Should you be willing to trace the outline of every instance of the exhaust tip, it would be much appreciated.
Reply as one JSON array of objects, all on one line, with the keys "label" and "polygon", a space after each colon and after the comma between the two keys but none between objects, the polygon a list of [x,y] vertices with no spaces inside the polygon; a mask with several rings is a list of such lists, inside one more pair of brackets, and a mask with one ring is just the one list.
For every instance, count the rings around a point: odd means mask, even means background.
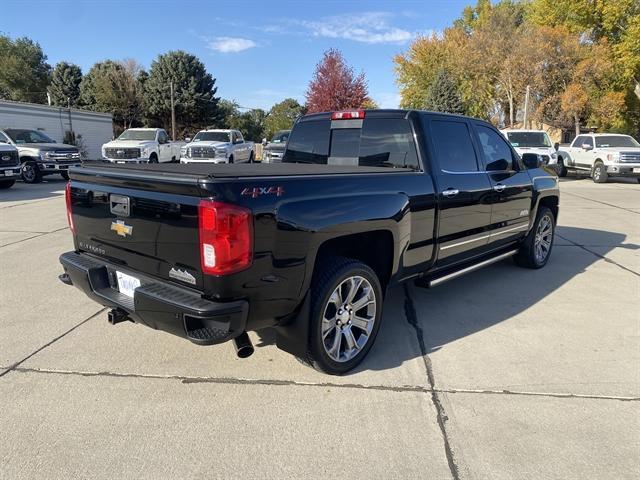
[{"label": "exhaust tip", "polygon": [[234,338],[234,344],[238,358],[247,358],[251,356],[254,352],[254,348],[251,341],[245,331],[238,336]]}]

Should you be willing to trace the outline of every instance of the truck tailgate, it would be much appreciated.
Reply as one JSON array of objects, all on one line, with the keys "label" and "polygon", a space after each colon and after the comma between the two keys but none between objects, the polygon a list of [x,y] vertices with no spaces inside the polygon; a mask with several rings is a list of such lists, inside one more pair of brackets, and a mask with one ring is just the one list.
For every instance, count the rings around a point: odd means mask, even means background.
[{"label": "truck tailgate", "polygon": [[165,192],[161,184],[155,184],[154,190],[134,189],[125,181],[126,187],[106,184],[115,182],[93,183],[73,180],[71,184],[72,212],[78,249],[123,266],[124,272],[128,269],[171,281],[181,285],[200,289],[202,285],[198,231],[198,204],[201,197],[197,196]]}]

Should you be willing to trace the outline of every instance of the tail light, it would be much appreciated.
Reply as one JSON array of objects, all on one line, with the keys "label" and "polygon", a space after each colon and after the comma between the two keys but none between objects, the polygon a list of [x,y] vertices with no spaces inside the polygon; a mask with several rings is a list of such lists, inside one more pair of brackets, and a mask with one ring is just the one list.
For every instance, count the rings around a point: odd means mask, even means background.
[{"label": "tail light", "polygon": [[72,213],[72,208],[71,187],[70,182],[67,182],[65,190],[66,210],[69,227],[72,233],[74,234],[76,233]]},{"label": "tail light", "polygon": [[334,120],[363,119],[365,118],[365,110],[354,110],[352,111],[345,111],[333,112],[331,119]]},{"label": "tail light", "polygon": [[199,237],[202,273],[212,275],[224,275],[234,273],[244,269],[251,265],[252,260],[253,238],[252,215],[250,210],[237,206],[209,200],[201,200],[199,204]]}]

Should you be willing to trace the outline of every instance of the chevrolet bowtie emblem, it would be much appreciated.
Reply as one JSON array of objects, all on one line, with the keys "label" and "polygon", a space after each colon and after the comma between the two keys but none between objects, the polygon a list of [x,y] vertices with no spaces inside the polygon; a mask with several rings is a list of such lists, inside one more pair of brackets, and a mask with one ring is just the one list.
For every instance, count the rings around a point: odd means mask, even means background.
[{"label": "chevrolet bowtie emblem", "polygon": [[128,235],[132,235],[133,227],[125,224],[124,221],[118,220],[116,221],[111,223],[111,230],[116,232],[119,236],[125,237]]}]

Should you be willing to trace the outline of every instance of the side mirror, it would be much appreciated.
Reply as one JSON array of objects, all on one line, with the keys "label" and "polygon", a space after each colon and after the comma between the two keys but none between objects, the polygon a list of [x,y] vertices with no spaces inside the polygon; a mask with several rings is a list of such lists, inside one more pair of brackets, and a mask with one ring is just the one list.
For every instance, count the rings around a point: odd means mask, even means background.
[{"label": "side mirror", "polygon": [[523,153],[522,156],[522,160],[524,164],[527,169],[532,169],[539,168],[542,163],[542,159],[538,154],[530,153]]},{"label": "side mirror", "polygon": [[589,144],[586,143],[582,145],[582,148],[587,151],[594,149],[593,148],[593,146]]},{"label": "side mirror", "polygon": [[560,143],[556,142],[554,145],[554,148],[557,152],[559,149]]},{"label": "side mirror", "polygon": [[262,145],[266,145],[268,143],[266,138],[263,138],[262,141]]},{"label": "side mirror", "polygon": [[487,164],[486,170],[489,171],[505,171],[510,170],[509,166],[509,162],[505,159],[499,159],[494,161]]},{"label": "side mirror", "polygon": [[185,139],[185,143],[186,141],[187,143],[191,142],[191,138],[189,137],[185,137],[184,141]]}]

